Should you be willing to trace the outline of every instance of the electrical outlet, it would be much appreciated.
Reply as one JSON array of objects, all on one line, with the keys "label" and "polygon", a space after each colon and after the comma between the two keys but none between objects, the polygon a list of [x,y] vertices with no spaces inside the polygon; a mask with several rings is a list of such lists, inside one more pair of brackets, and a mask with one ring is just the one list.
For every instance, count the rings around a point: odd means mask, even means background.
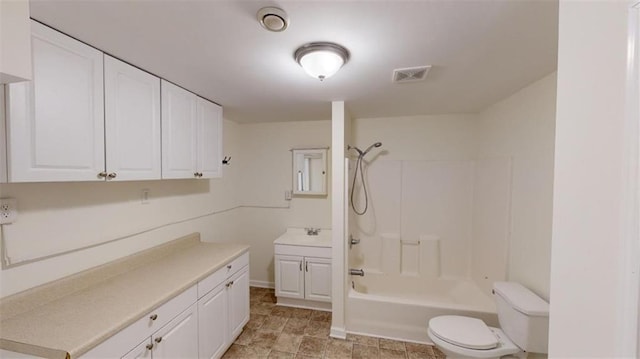
[{"label": "electrical outlet", "polygon": [[141,192],[141,204],[149,204],[149,196],[150,190],[148,189],[142,189]]},{"label": "electrical outlet", "polygon": [[18,214],[17,207],[17,203],[16,199],[10,198],[4,198],[0,200],[0,224],[9,224],[14,222],[17,218]]},{"label": "electrical outlet", "polygon": [[291,201],[292,197],[292,191],[288,190],[286,190],[285,193],[285,200],[287,201]]}]

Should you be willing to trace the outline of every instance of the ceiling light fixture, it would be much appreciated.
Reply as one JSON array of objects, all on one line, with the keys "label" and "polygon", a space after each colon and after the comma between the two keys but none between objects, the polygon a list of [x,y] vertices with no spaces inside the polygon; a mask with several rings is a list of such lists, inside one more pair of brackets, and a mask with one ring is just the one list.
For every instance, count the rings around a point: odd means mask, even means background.
[{"label": "ceiling light fixture", "polygon": [[295,51],[294,56],[297,63],[312,77],[317,78],[321,81],[335,74],[349,59],[349,53],[347,49],[337,44],[328,42],[313,42],[302,46]]}]

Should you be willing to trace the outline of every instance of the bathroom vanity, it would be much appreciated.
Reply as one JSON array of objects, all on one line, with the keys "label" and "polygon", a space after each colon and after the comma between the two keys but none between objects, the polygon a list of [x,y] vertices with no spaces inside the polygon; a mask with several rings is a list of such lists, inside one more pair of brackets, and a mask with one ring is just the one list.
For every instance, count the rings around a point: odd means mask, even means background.
[{"label": "bathroom vanity", "polygon": [[316,229],[288,228],[286,232],[274,241],[275,265],[275,278],[277,303],[278,305],[325,310],[331,310],[331,230],[323,229]]}]

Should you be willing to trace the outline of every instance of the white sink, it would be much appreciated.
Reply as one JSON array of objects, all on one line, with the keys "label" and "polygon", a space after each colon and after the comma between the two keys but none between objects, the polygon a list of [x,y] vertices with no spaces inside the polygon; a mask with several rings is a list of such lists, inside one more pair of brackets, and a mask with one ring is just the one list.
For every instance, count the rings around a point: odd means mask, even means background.
[{"label": "white sink", "polygon": [[331,229],[321,229],[317,235],[308,235],[306,230],[302,228],[288,228],[287,231],[275,240],[273,244],[305,246],[318,247],[331,247]]}]

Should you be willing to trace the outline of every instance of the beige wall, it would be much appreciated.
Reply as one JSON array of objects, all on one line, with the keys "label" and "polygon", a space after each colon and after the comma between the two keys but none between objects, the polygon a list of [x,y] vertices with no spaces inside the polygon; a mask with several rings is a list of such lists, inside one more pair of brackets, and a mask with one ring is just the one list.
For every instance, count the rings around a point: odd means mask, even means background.
[{"label": "beige wall", "polygon": [[[58,253],[71,251],[70,253],[7,268],[0,270],[0,295],[5,296],[115,259],[159,244],[192,232],[201,232],[204,241],[221,241],[234,240],[239,211],[236,207],[240,204],[236,193],[239,174],[239,126],[234,122],[224,120],[224,154],[234,156],[231,166],[224,166],[224,177],[220,179],[204,180],[179,180],[100,183],[48,183],[2,184],[0,188],[0,196],[16,198],[18,202],[19,218],[15,223],[3,226],[4,261],[18,264],[22,261]],[[150,204],[141,204],[141,189],[150,189]],[[118,238],[145,231],[149,232],[114,241]],[[209,213],[230,210],[224,213],[209,215]],[[114,242],[95,246],[110,241]]]},{"label": "beige wall", "polygon": [[477,136],[478,144],[477,150],[476,185],[474,207],[474,236],[472,262],[472,277],[488,291],[492,280],[502,280],[499,273],[507,271],[507,279],[519,282],[549,301],[553,173],[556,83],[556,74],[552,73],[484,110],[480,114]]},{"label": "beige wall", "polygon": [[[273,242],[277,237],[285,232],[287,227],[310,227],[331,228],[331,202],[330,195],[323,197],[295,197],[290,201],[285,201],[285,190],[292,190],[292,154],[290,150],[295,147],[331,147],[331,121],[305,121],[255,124],[240,124],[240,152],[242,172],[238,184],[238,195],[243,206],[238,237],[242,242],[251,245],[251,282],[260,285],[273,285],[274,276],[273,249]],[[330,194],[331,188],[329,180],[328,188]]]}]

